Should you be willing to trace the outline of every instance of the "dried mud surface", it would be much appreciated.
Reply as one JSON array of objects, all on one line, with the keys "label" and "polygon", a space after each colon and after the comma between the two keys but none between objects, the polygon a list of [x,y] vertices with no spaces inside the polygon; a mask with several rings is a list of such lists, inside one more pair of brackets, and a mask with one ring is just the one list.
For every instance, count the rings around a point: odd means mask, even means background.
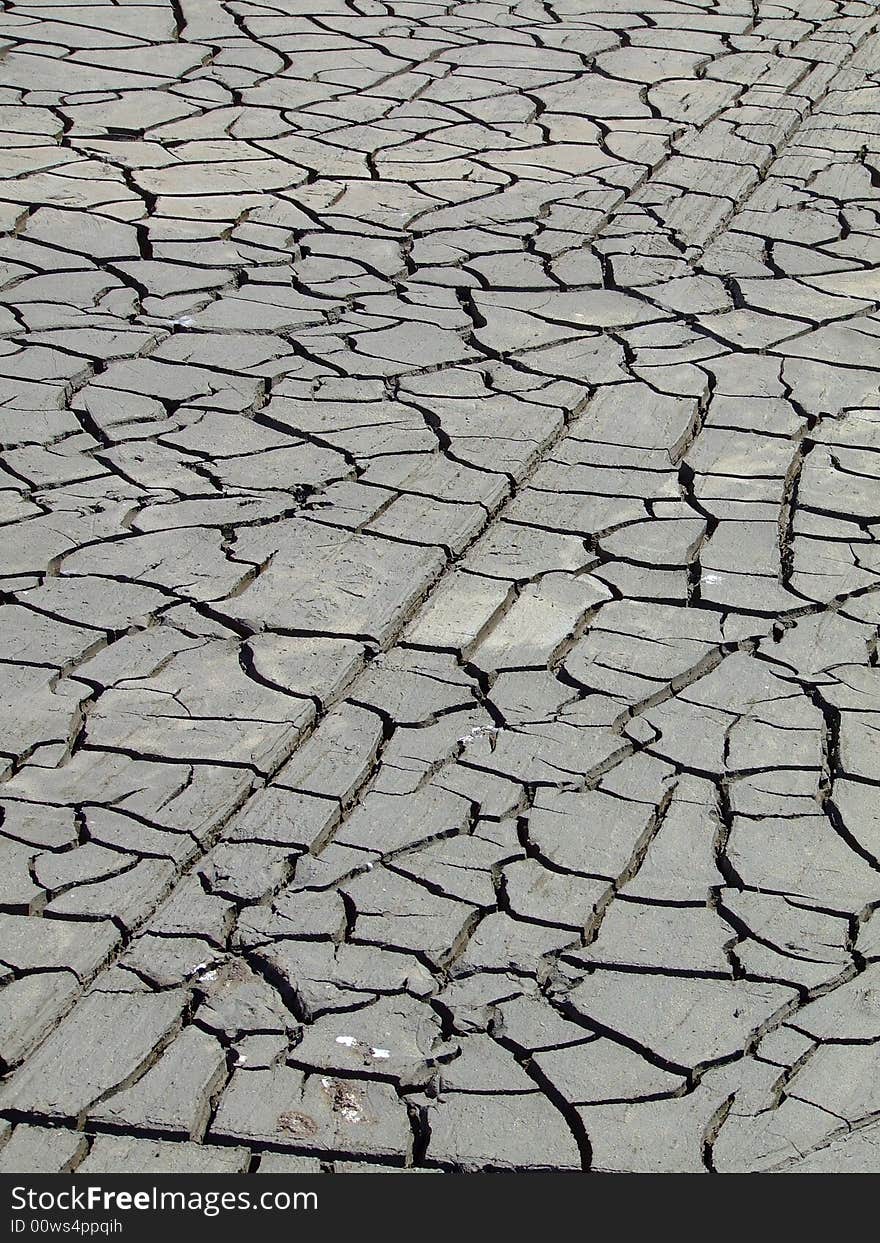
[{"label": "dried mud surface", "polygon": [[315,1170],[880,1171],[880,870],[878,604],[880,557],[880,13],[863,0],[570,0],[451,4],[362,0],[159,0],[155,3],[13,2],[4,5],[0,67],[0,370],[3,740],[0,1043],[0,1171],[256,1171]]}]

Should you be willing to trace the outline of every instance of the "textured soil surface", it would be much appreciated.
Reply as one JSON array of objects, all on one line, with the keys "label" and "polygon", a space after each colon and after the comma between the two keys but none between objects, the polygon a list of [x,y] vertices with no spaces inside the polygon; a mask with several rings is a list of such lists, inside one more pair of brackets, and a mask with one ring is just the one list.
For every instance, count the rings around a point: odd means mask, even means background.
[{"label": "textured soil surface", "polygon": [[12,0],[0,20],[0,264],[2,766],[0,1171],[583,1170],[625,1171],[880,1170],[880,674],[877,649],[880,542],[880,12],[864,0],[571,0],[449,4],[371,0],[164,0],[118,3]]}]

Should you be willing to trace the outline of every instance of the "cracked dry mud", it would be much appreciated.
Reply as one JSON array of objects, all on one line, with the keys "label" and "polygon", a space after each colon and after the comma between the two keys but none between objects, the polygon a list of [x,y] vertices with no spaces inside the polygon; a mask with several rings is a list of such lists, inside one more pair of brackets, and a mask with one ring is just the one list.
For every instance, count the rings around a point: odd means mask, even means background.
[{"label": "cracked dry mud", "polygon": [[1,1170],[401,1170],[880,1171],[880,675],[877,650],[880,553],[880,13],[863,0],[569,0],[450,4],[369,0],[158,0],[152,3],[9,2],[0,61],[2,325],[3,766]]}]

